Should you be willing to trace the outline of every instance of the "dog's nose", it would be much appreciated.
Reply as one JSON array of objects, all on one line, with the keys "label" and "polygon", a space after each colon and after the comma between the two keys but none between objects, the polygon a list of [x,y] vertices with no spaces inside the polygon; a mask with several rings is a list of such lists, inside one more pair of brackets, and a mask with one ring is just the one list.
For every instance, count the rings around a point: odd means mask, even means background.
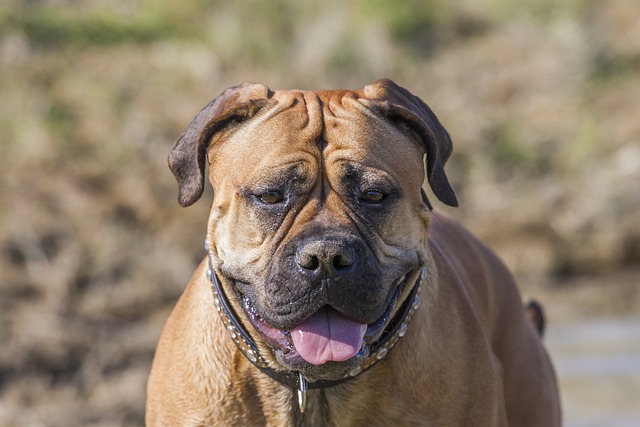
[{"label": "dog's nose", "polygon": [[349,244],[339,241],[315,240],[300,245],[296,255],[296,261],[301,270],[318,278],[328,277],[332,278],[344,275],[353,269],[355,261],[355,251]]}]

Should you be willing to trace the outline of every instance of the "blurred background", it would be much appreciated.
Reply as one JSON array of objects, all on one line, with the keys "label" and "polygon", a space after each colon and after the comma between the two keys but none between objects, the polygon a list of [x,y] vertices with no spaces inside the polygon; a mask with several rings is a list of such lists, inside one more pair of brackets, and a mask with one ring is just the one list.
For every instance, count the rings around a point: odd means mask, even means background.
[{"label": "blurred background", "polygon": [[566,427],[640,426],[640,3],[636,0],[566,0],[562,1],[454,0],[445,2],[362,0],[178,1],[161,0],[3,0],[0,13],[0,426],[142,426],[146,379],[159,333],[172,307],[202,256],[210,191],[198,204],[184,210],[177,204],[177,186],[165,162],[171,146],[200,108],[227,87],[248,80],[275,88],[358,88],[385,75],[411,90],[430,105],[454,138],[454,153],[446,168],[460,200],[459,209],[446,209],[495,249],[516,275],[525,299],[535,297],[545,305],[549,322],[546,343],[555,362],[562,390]]}]

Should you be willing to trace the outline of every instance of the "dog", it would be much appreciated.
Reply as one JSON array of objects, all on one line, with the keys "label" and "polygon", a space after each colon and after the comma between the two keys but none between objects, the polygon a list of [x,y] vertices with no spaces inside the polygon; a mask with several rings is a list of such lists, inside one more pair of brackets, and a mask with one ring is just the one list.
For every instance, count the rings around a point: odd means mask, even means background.
[{"label": "dog", "polygon": [[[511,274],[495,255],[458,223],[433,208],[422,185],[425,179],[437,199],[448,206],[457,206],[458,201],[443,168],[452,151],[451,138],[429,107],[420,99],[393,82],[383,78],[359,90],[309,91],[274,91],[261,84],[245,84],[228,89],[201,110],[172,149],[168,163],[179,184],[179,203],[187,207],[201,198],[206,173],[214,191],[206,235],[206,255],[168,319],[158,343],[148,383],[145,423],[150,426],[489,426],[553,427],[562,424],[559,396],[554,370],[533,321],[528,317]],[[533,306],[534,317],[543,314],[537,305]]]}]

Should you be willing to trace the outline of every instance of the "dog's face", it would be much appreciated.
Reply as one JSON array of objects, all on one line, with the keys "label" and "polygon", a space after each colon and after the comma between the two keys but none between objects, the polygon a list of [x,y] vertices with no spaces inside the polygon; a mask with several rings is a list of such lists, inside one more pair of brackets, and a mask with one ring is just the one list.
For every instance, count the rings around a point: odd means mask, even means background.
[{"label": "dog's face", "polygon": [[430,219],[421,188],[424,178],[424,155],[426,151],[429,177],[436,196],[453,205],[456,200],[441,169],[451,149],[450,140],[426,105],[392,83],[384,80],[359,91],[298,92],[294,91],[272,92],[264,86],[254,85],[231,89],[202,111],[176,145],[170,163],[181,185],[181,202],[186,205],[200,197],[187,189],[202,178],[205,151],[210,163],[208,175],[215,192],[207,231],[214,265],[236,311],[273,362],[289,370],[302,371],[309,380],[342,378],[366,353],[367,345],[376,341],[417,280],[426,256],[426,228]]}]

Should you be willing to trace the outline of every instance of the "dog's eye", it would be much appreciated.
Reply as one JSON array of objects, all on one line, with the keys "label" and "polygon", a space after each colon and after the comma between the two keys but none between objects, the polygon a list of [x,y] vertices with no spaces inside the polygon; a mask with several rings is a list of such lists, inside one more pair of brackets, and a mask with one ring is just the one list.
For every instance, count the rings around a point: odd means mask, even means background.
[{"label": "dog's eye", "polygon": [[260,200],[262,202],[266,204],[276,204],[281,202],[285,199],[284,198],[283,194],[278,191],[274,190],[269,190],[262,193],[257,195],[257,196]]},{"label": "dog's eye", "polygon": [[383,192],[375,190],[368,190],[370,191],[363,192],[361,196],[361,200],[367,203],[377,204],[378,203],[382,202],[386,196]]}]

